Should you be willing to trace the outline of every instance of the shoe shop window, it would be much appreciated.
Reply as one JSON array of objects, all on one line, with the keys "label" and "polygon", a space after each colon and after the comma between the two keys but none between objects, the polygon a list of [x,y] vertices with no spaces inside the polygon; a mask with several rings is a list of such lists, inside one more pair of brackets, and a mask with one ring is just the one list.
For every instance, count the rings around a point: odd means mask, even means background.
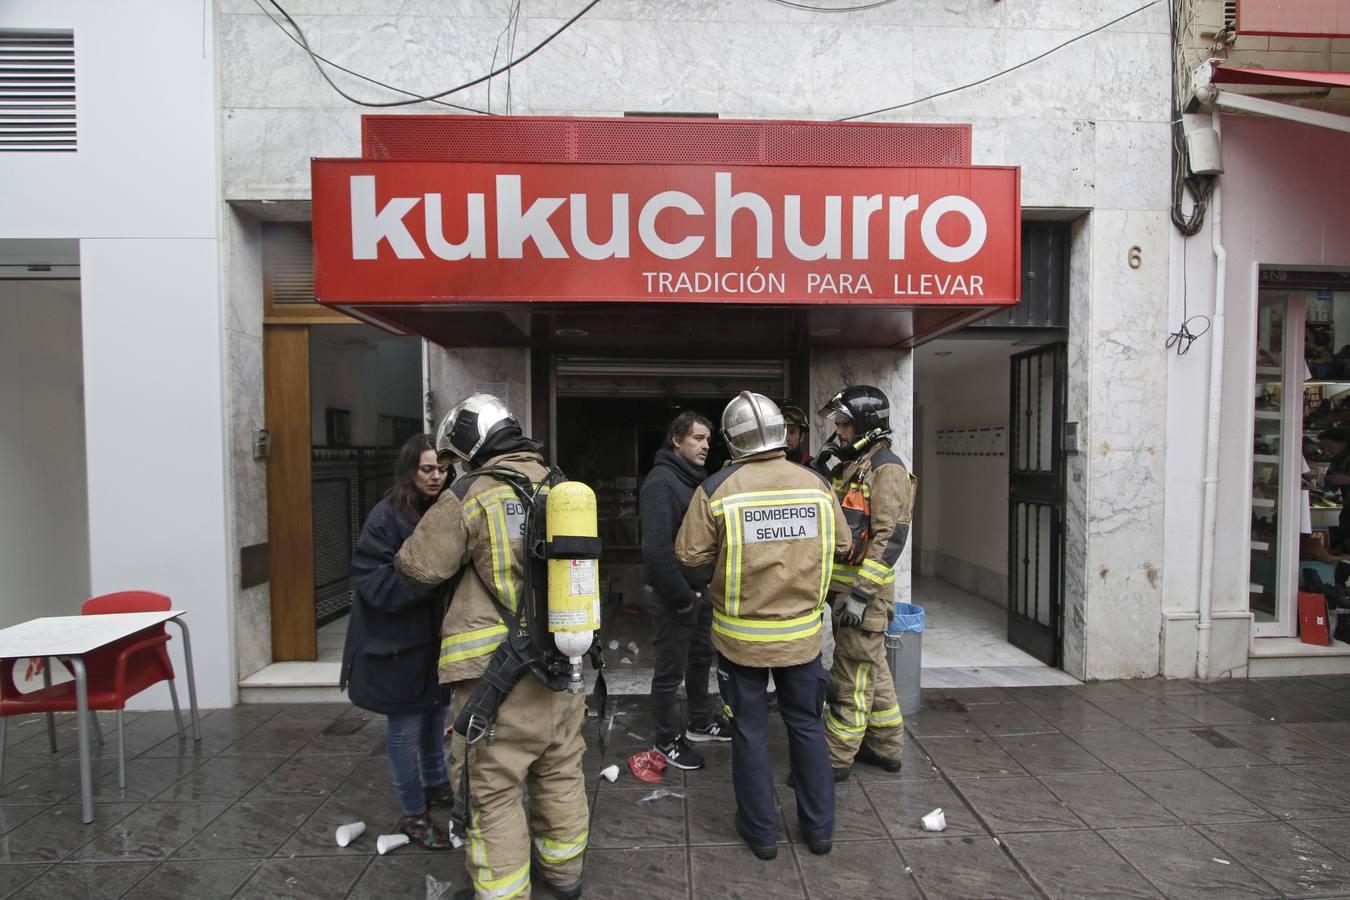
[{"label": "shoe shop window", "polygon": [[1350,575],[1350,544],[1350,415],[1350,277],[1342,273],[1262,271],[1257,320],[1250,548],[1249,602],[1258,636],[1294,636],[1297,628],[1297,593],[1301,590],[1326,594],[1330,611],[1344,604],[1346,578]]}]

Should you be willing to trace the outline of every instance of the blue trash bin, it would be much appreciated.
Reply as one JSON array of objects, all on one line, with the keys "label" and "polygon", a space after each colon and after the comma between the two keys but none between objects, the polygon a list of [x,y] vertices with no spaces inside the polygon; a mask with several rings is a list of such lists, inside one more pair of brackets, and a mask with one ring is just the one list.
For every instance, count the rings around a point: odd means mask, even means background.
[{"label": "blue trash bin", "polygon": [[923,608],[915,604],[896,602],[893,618],[884,638],[888,661],[901,711],[904,716],[911,716],[919,711],[921,697],[921,645],[925,622],[925,613]]}]

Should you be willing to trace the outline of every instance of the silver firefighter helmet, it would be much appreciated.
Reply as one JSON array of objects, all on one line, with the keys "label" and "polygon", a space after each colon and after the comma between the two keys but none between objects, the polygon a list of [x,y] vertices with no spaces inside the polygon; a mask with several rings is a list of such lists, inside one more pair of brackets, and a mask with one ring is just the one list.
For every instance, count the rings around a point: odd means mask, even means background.
[{"label": "silver firefighter helmet", "polygon": [[506,404],[495,396],[485,393],[475,393],[462,400],[447,413],[436,434],[436,447],[438,452],[450,451],[466,462],[470,462],[494,431],[506,424],[518,424]]},{"label": "silver firefighter helmet", "polygon": [[786,444],[786,423],[780,408],[766,396],[748,391],[743,391],[727,405],[723,412],[721,420],[722,433],[734,460],[767,450],[784,448]]}]

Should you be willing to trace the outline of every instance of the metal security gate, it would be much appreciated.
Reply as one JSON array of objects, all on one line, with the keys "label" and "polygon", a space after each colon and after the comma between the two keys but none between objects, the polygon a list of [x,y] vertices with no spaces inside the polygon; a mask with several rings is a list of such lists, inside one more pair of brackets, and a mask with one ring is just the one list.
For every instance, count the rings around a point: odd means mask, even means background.
[{"label": "metal security gate", "polygon": [[1063,427],[1066,396],[1066,346],[1060,342],[1011,356],[1011,406],[1009,446],[1009,489],[1008,641],[1051,666],[1061,665],[1063,571],[1064,567],[1064,494]]}]

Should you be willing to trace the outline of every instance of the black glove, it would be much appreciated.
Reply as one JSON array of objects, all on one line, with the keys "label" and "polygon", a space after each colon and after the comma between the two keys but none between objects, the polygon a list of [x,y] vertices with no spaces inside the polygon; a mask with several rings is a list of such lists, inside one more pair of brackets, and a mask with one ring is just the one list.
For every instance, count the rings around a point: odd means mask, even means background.
[{"label": "black glove", "polygon": [[840,613],[839,625],[847,627],[858,627],[862,625],[867,605],[867,600],[850,594],[845,597],[843,609]]}]

